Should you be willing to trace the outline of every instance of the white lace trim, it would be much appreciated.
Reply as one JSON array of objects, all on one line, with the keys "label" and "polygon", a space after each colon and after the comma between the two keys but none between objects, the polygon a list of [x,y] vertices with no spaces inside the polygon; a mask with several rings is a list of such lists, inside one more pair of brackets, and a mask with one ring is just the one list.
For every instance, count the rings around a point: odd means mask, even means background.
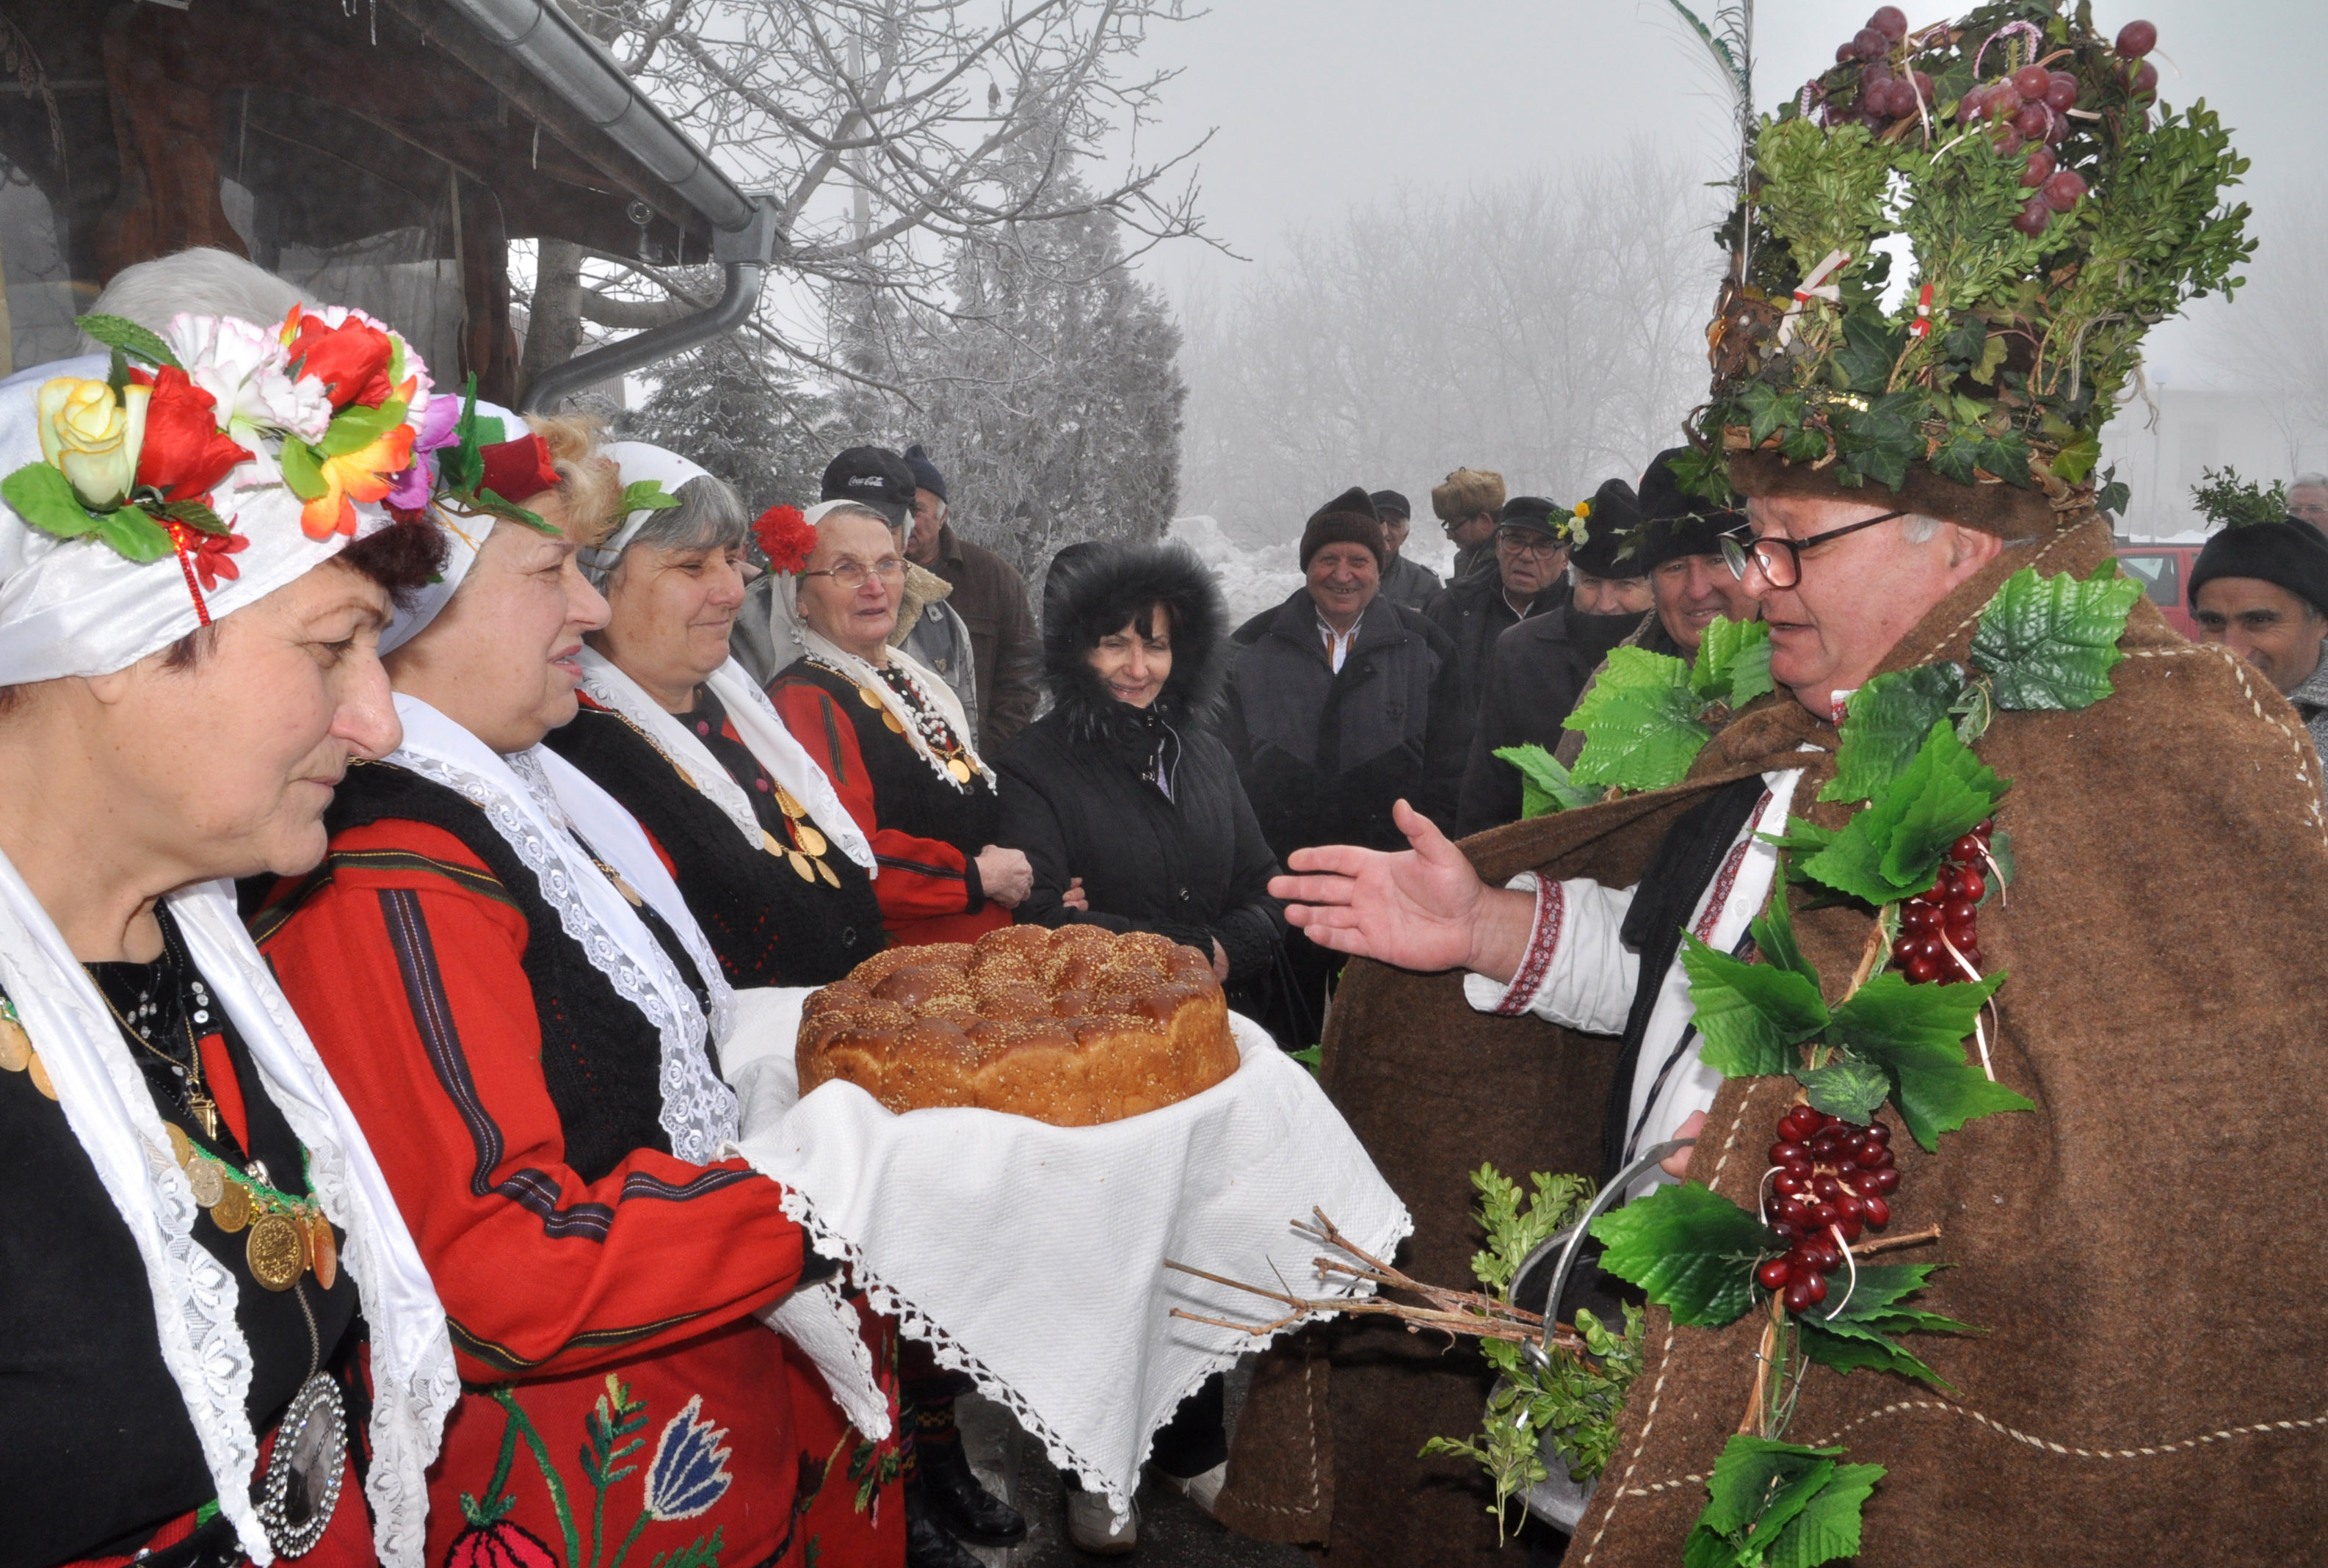
[{"label": "white lace trim", "polygon": [[[690,987],[651,934],[642,933],[650,970],[643,970],[590,910],[575,881],[578,874],[526,812],[478,775],[439,757],[399,749],[391,760],[458,793],[483,812],[492,826],[536,875],[542,897],[559,913],[562,928],[623,998],[637,1007],[656,1028],[662,1040],[660,1121],[676,1159],[701,1166],[717,1160],[719,1148],[737,1135],[738,1112],[735,1094],[713,1072],[705,1047],[707,1022]],[[733,998],[699,931],[680,930],[681,938],[714,991],[717,1026],[732,1028]],[[537,762],[522,754],[505,759],[536,797],[536,804],[557,819],[565,815]]]},{"label": "white lace trim", "polygon": [[[859,1246],[832,1230],[821,1219],[807,1195],[787,1185],[782,1188],[781,1211],[807,1232],[814,1250],[824,1257],[841,1259],[874,1311],[896,1319],[902,1334],[929,1345],[939,1365],[969,1375],[981,1395],[1009,1410],[1022,1430],[1040,1441],[1047,1458],[1058,1470],[1078,1474],[1085,1486],[1102,1491],[1119,1522],[1129,1515],[1131,1503],[1094,1465],[1075,1451],[1016,1389],[961,1346],[945,1329],[871,1272]],[[1233,1355],[1205,1358],[1176,1391],[1168,1412],[1196,1392],[1206,1378],[1235,1359]],[[1238,1352],[1264,1349],[1283,1335],[1335,1315],[1324,1312],[1306,1315],[1239,1347]],[[1402,1207],[1400,1225],[1379,1255],[1392,1255],[1414,1229],[1412,1218]],[[1374,1294],[1374,1286],[1363,1281],[1339,1293],[1352,1300]],[[1142,1441],[1151,1445],[1156,1433],[1152,1430]],[[1333,1293],[1321,1283],[1320,1293]]]},{"label": "white lace trim", "polygon": [[[706,749],[704,756],[715,765],[709,771],[699,764],[682,770],[698,793],[727,814],[756,852],[764,843],[765,832],[746,793]],[[655,735],[648,716],[638,711],[638,702],[607,681],[598,658],[587,649],[579,662],[583,690],[601,707],[631,720],[635,730],[665,763],[679,770],[682,766]]]}]

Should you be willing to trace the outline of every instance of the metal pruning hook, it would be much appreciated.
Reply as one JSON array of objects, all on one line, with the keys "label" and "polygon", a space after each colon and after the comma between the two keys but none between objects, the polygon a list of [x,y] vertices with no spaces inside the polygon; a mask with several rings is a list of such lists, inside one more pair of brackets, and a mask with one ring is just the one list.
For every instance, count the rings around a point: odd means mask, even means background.
[{"label": "metal pruning hook", "polygon": [[[1555,1246],[1561,1249],[1543,1310],[1543,1338],[1535,1342],[1523,1342],[1525,1355],[1538,1366],[1549,1365],[1545,1346],[1555,1323],[1560,1300],[1580,1250],[1593,1220],[1614,1206],[1631,1182],[1678,1151],[1693,1147],[1697,1139],[1676,1139],[1650,1148],[1624,1168],[1600,1191],[1573,1225],[1543,1242],[1534,1249],[1514,1275],[1514,1291],[1541,1258]],[[1513,1305],[1524,1305],[1509,1296]]]}]

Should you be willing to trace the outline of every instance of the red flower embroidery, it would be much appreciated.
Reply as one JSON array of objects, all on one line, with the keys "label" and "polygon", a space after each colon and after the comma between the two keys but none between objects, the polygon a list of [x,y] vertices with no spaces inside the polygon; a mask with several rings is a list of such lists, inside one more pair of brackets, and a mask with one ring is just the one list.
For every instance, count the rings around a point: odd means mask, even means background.
[{"label": "red flower embroidery", "polygon": [[192,383],[183,370],[164,365],[154,378],[142,447],[138,455],[136,484],[161,491],[169,501],[202,501],[234,467],[252,458],[253,454],[217,429],[213,394]]},{"label": "red flower embroidery", "polygon": [[385,403],[395,392],[388,373],[394,349],[387,333],[352,315],[338,327],[327,326],[318,316],[299,314],[294,306],[296,332],[286,347],[296,375],[314,377],[323,384],[334,411],[354,403],[375,408]]},{"label": "red flower embroidery", "polygon": [[754,535],[772,571],[796,574],[805,569],[807,560],[816,543],[816,531],[798,508],[787,504],[769,507],[754,523]]}]

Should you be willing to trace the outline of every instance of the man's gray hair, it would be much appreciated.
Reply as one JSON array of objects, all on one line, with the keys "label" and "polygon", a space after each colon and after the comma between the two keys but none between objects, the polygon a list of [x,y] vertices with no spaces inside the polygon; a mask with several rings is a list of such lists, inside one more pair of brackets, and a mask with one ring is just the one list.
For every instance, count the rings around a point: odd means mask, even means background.
[{"label": "man's gray hair", "polygon": [[[294,304],[307,309],[323,309],[323,304],[286,280],[229,251],[198,247],[126,268],[115,276],[90,307],[92,314],[119,315],[161,333],[179,313],[236,317],[265,327],[281,323]],[[89,350],[102,352],[102,345],[88,341]]]},{"label": "man's gray hair", "polygon": [[2328,489],[2328,473],[2314,471],[2298,474],[2290,484],[2289,489],[2310,488]]},{"label": "man's gray hair", "polygon": [[[624,546],[624,558],[638,547],[664,550],[728,549],[743,544],[749,527],[743,501],[731,485],[713,475],[704,474],[681,484],[674,493],[681,505],[651,512],[639,530]],[[608,567],[596,567],[587,558],[598,552],[585,551],[583,568],[599,587],[620,568],[620,557]]]}]

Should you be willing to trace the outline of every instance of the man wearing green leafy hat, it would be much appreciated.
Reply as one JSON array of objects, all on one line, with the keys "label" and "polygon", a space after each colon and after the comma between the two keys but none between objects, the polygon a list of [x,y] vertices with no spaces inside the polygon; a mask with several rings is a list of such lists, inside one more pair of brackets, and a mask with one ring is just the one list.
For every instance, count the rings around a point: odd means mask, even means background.
[{"label": "man wearing green leafy hat", "polygon": [[[1409,812],[1410,851],[1304,850],[1272,888],[1312,941],[1351,953],[1320,1076],[1418,1222],[1400,1266],[1442,1286],[1468,1273],[1469,1170],[1612,1170],[1671,1138],[1695,1138],[1592,1225],[1603,1270],[1644,1289],[1651,1305],[1639,1369],[1568,1560],[1577,1564],[2280,1563],[2328,1537],[2328,1289],[2327,1088],[2316,1068],[2328,1006],[2314,949],[2328,912],[2328,830],[2311,739],[2279,693],[2221,649],[2185,643],[2116,571],[2092,470],[2097,432],[2134,370],[2143,325],[2229,278],[2248,248],[2219,194],[2243,168],[2210,113],[2158,111],[2147,23],[2109,40],[2037,3],[1994,6],[1916,34],[1889,8],[1752,141],[1697,446],[1702,488],[1742,496],[1753,533],[1733,558],[1769,629],[1694,666],[1620,649],[1576,717],[1589,737],[1573,773],[1606,798],[1452,846]],[[1324,1480],[1239,1442],[1222,1516],[1286,1516],[1355,1561],[1454,1562],[1491,1540],[1411,1456],[1425,1437],[1476,1431],[1480,1380],[1354,1325],[1272,1355],[1243,1420],[1282,1455],[1333,1455]],[[1878,240],[1900,232],[1913,259],[1904,301],[1886,314]],[[2228,929],[2214,913],[2228,885],[2276,915]]]}]

